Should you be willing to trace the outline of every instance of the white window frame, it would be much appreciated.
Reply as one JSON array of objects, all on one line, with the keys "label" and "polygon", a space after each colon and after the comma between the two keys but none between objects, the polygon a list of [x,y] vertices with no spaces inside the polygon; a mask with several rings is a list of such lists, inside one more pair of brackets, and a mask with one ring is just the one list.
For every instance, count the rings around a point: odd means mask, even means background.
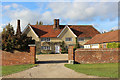
[{"label": "white window frame", "polygon": [[[83,37],[81,37],[76,39],[78,40],[76,41],[80,42],[85,41],[85,38]],[[82,39],[84,40],[81,40]]]},{"label": "white window frame", "polygon": [[84,45],[84,48],[90,48],[90,45]]},{"label": "white window frame", "polygon": [[[65,40],[65,42],[67,38],[71,38],[71,41],[73,41],[73,38],[71,37],[66,37]],[[68,42],[70,42],[69,40]]]},{"label": "white window frame", "polygon": [[[48,37],[44,38],[46,37],[42,38],[41,37],[41,42],[50,42],[50,38]],[[45,40],[42,40],[43,39]]]},{"label": "white window frame", "polygon": [[99,44],[91,44],[92,47],[90,48],[99,48]]},{"label": "white window frame", "polygon": [[[51,50],[51,47],[49,46],[41,46],[41,50]],[[43,48],[42,49],[42,47],[43,47]]]}]

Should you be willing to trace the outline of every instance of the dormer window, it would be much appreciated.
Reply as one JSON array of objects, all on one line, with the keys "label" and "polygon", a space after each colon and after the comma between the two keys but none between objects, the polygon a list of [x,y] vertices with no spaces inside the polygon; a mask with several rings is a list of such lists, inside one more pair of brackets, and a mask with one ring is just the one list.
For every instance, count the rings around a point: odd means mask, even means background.
[{"label": "dormer window", "polygon": [[43,42],[46,41],[44,42],[49,42],[50,40],[50,38],[41,38],[41,41]]}]

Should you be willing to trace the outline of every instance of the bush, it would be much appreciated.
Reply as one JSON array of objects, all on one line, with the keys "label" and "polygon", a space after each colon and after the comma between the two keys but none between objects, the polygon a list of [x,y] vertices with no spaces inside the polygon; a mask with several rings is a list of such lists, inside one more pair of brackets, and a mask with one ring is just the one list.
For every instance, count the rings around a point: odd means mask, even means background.
[{"label": "bush", "polygon": [[43,51],[39,54],[48,54],[52,53],[52,50],[41,50]]},{"label": "bush", "polygon": [[35,41],[31,39],[33,38],[29,37],[26,37],[28,36],[24,34],[24,35],[21,34],[17,35],[19,34],[14,34],[14,27],[13,29],[12,25],[8,24],[9,25],[5,25],[7,26],[3,29],[2,34],[2,50],[9,51],[17,50],[24,51],[28,51],[29,47],[28,48],[28,44],[35,44]]},{"label": "bush", "polygon": [[65,48],[65,45],[64,40],[61,45],[61,54],[68,53],[68,50],[66,46]]},{"label": "bush", "polygon": [[120,48],[120,43],[112,42],[114,43],[107,43],[107,48]]},{"label": "bush", "polygon": [[68,51],[61,51],[61,54],[68,54]]}]

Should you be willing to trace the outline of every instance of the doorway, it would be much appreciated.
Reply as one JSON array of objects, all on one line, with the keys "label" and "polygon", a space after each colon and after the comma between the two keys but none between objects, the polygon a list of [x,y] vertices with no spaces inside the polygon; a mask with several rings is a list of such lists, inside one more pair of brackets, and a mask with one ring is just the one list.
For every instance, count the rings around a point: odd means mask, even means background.
[{"label": "doorway", "polygon": [[55,53],[60,53],[60,46],[59,45],[55,45]]}]

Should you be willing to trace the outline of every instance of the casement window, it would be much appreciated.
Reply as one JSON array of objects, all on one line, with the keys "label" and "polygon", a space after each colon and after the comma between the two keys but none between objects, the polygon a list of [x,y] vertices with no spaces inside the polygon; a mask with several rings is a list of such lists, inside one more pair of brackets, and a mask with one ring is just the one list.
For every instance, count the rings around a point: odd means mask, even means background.
[{"label": "casement window", "polygon": [[42,43],[44,41],[49,42],[50,40],[50,38],[41,38]]},{"label": "casement window", "polygon": [[41,49],[44,50],[50,50],[50,46],[41,46]]},{"label": "casement window", "polygon": [[99,44],[91,44],[91,47],[94,48],[99,48]]},{"label": "casement window", "polygon": [[86,40],[82,37],[77,39],[79,40],[77,41],[82,41]]},{"label": "casement window", "polygon": [[65,41],[73,41],[71,37],[67,38],[66,37]]},{"label": "casement window", "polygon": [[90,48],[90,45],[84,45],[84,48]]}]

